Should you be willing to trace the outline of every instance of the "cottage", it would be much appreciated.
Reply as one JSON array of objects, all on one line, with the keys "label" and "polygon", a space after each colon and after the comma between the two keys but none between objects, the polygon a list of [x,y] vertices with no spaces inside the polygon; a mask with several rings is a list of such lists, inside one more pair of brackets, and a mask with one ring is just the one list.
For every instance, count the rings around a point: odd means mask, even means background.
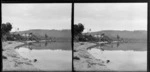
[{"label": "cottage", "polygon": [[33,36],[29,33],[25,33],[23,34],[22,35],[22,36],[26,37],[30,37]]},{"label": "cottage", "polygon": [[94,37],[101,38],[103,36],[99,34],[95,34],[97,35],[94,35]]}]

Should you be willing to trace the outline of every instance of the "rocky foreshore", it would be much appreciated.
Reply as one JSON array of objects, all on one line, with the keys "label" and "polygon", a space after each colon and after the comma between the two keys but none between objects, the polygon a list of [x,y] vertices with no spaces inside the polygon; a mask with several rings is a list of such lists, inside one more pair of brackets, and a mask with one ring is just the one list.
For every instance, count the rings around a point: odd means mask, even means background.
[{"label": "rocky foreshore", "polygon": [[39,71],[39,69],[38,69],[35,67],[34,67],[32,63],[33,63],[33,61],[26,58],[23,58],[23,57],[19,55],[19,53],[15,51],[15,47],[25,44],[21,42],[12,41],[8,41],[6,42],[2,42],[2,46],[3,52],[2,51],[3,59],[3,63],[2,61],[3,65],[3,69],[2,67],[3,71]]},{"label": "rocky foreshore", "polygon": [[92,46],[97,44],[94,43],[82,42],[78,42],[74,43],[74,51],[73,49],[74,53],[73,61],[74,63],[74,67],[75,71],[108,71],[110,70],[106,67],[105,63],[106,62],[100,59],[97,59],[91,55],[91,54],[87,52],[87,48],[88,48]]}]

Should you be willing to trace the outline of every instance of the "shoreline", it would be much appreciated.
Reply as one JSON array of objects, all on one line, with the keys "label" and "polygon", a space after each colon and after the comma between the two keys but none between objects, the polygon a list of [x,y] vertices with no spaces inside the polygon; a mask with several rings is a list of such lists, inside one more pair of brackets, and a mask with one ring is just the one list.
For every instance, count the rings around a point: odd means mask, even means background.
[{"label": "shoreline", "polygon": [[[144,64],[146,57],[143,58],[143,56],[146,56],[146,51],[135,51],[131,50],[129,51],[125,51],[119,50],[113,51],[105,50],[107,51],[103,52],[103,55],[101,55],[101,51],[98,50],[100,49],[96,49],[96,48],[91,51],[90,52],[91,49],[90,48],[97,45],[97,43],[81,42],[74,42],[74,57],[73,61],[74,63],[74,67],[75,71],[127,71],[126,68],[128,68],[132,71],[137,71],[142,70],[140,71],[145,71],[145,67],[146,68]],[[138,65],[135,69],[131,69],[127,66],[131,64],[131,63],[126,60],[124,60],[124,58],[128,59],[128,55],[130,54],[130,56],[132,55],[134,59],[132,61],[137,60],[135,61],[139,61],[138,64]],[[118,70],[121,69],[119,67],[121,66],[125,66],[125,68],[125,69]],[[119,57],[115,58],[115,56],[118,54],[122,54]],[[128,65],[126,64],[121,64],[117,62],[120,62],[121,60],[121,63],[129,63]],[[143,60],[138,60],[139,57],[145,59]],[[107,60],[109,60],[112,62],[108,64],[107,61]],[[130,65],[134,67],[134,65],[137,66],[133,63],[134,64]],[[142,66],[144,67],[140,67],[140,64],[144,65]],[[129,61],[131,61],[131,60],[130,58]],[[98,53],[99,55],[99,56],[97,55]],[[88,50],[89,48],[90,50]],[[125,57],[122,57],[123,56]]]},{"label": "shoreline", "polygon": [[26,43],[14,41],[5,41],[7,42],[2,42],[2,48],[3,50],[2,55],[6,57],[6,59],[3,59],[3,69],[2,67],[3,71],[41,71],[35,67],[32,63],[33,63],[32,60],[30,60],[26,58],[24,58],[20,55],[19,54],[19,53],[15,51],[15,48],[18,46],[20,46]]},{"label": "shoreline", "polygon": [[97,59],[88,52],[87,49],[88,48],[94,45],[97,45],[95,43],[83,42],[74,42],[74,57],[73,61],[74,63],[74,67],[75,71],[111,71],[106,67],[105,63],[106,62],[100,59]]}]

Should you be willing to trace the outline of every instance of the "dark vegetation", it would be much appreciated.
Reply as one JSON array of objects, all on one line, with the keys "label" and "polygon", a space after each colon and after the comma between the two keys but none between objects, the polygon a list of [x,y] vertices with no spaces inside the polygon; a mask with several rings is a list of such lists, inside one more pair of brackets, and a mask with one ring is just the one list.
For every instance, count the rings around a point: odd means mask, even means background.
[{"label": "dark vegetation", "polygon": [[85,33],[83,33],[84,29],[85,29],[83,24],[81,23],[77,24],[74,24],[74,41],[84,41],[82,42],[86,41],[91,42],[106,41],[109,43],[113,42],[111,41],[126,42],[146,42],[147,40],[147,31],[140,30],[132,31],[127,31],[123,30],[125,31],[113,30],[106,30],[94,32],[90,32],[89,34],[89,32]]},{"label": "dark vegetation", "polygon": [[80,60],[80,58],[76,56],[72,58],[75,60]]},{"label": "dark vegetation", "polygon": [[7,57],[5,56],[1,56],[4,58],[2,59],[7,59]]},{"label": "dark vegetation", "polygon": [[45,41],[47,42],[39,42],[27,43],[21,46],[15,47],[18,48],[23,46],[29,48],[30,50],[34,49],[38,50],[45,49],[45,50],[49,49],[53,50],[60,49],[67,50],[71,50],[71,42],[55,42],[57,43],[53,42],[49,42]]},{"label": "dark vegetation", "polygon": [[12,27],[11,23],[7,22],[9,23],[5,23],[1,24],[1,29],[2,33],[1,38],[2,41],[34,41],[32,40],[37,41],[43,40],[54,41],[71,41],[71,30],[44,30],[38,29],[23,31],[14,32],[10,32],[13,27]]},{"label": "dark vegetation", "polygon": [[142,30],[128,31],[123,30],[125,31],[113,30],[102,30],[104,31],[91,32],[91,35],[101,34],[105,33],[105,35],[106,35],[111,39],[114,41],[118,41],[116,40],[127,42],[147,42],[147,31]]},{"label": "dark vegetation", "polygon": [[46,40],[59,41],[71,41],[71,30],[49,30],[37,29],[34,29],[30,30],[22,31],[18,32],[19,34],[30,33],[31,33],[37,37],[38,37],[39,40]]},{"label": "dark vegetation", "polygon": [[[74,41],[84,41],[82,42],[86,41],[91,42],[106,41],[110,42],[113,40],[111,39],[103,33],[104,34],[101,34],[99,35],[103,37],[93,37],[95,36],[90,33],[82,33],[84,30],[84,25],[81,23],[77,24],[74,24]],[[118,35],[118,37],[119,37],[119,36]]]},{"label": "dark vegetation", "polygon": [[7,22],[8,23],[2,23],[1,26],[1,32],[2,30],[1,39],[3,41],[20,41],[31,40],[35,40],[35,38],[33,34],[32,33],[28,34],[32,36],[28,37],[22,36],[21,35],[15,32],[12,33],[10,32],[12,29],[13,28],[11,23]]},{"label": "dark vegetation", "polygon": [[12,25],[8,22],[6,23],[2,23],[1,26],[1,32],[2,32],[1,36],[1,40],[6,40],[8,38],[6,37],[10,35],[11,28],[12,30]]},{"label": "dark vegetation", "polygon": [[80,24],[74,24],[74,41],[91,41],[95,39],[93,36],[86,34],[81,33],[84,31],[84,27],[82,23],[78,23]]}]

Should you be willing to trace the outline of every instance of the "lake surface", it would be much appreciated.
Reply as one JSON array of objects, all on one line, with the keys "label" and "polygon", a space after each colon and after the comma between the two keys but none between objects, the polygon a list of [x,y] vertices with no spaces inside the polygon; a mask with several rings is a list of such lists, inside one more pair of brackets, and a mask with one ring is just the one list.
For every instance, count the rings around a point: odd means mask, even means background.
[{"label": "lake surface", "polygon": [[21,46],[23,47],[16,48],[16,50],[19,54],[25,58],[31,59],[33,61],[35,59],[37,59],[37,62],[33,62],[33,65],[41,70],[46,71],[60,71],[58,70],[63,71],[63,70],[66,71],[71,71],[72,69],[72,53],[71,42],[55,42],[47,43],[49,42],[45,43],[44,42],[42,43],[32,43],[27,45]]},{"label": "lake surface", "polygon": [[[104,60],[106,64],[106,65],[110,70],[119,71],[146,71],[147,69],[147,44],[145,43],[123,43],[121,44],[115,43],[113,44],[109,44],[97,45],[93,46],[88,49],[88,52],[94,56],[95,58]],[[110,62],[108,63],[106,63],[106,60],[110,60]]]}]

